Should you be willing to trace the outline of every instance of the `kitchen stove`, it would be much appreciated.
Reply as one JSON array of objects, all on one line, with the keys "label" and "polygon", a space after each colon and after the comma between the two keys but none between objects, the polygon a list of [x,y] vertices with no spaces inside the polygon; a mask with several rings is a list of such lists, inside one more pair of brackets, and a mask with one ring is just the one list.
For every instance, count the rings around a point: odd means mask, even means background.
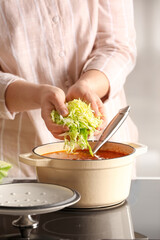
[{"label": "kitchen stove", "polygon": [[12,223],[17,218],[16,216],[0,214],[0,239],[6,240],[9,239],[22,239],[51,240],[49,239],[58,240],[94,240],[117,239],[160,239],[160,179],[139,179],[132,181],[130,194],[127,200],[114,208],[107,209],[103,208],[88,210],[90,209],[78,209],[66,208],[62,210],[54,212],[32,216],[34,220],[39,222],[38,226],[34,229],[30,228],[18,228],[13,226]]}]

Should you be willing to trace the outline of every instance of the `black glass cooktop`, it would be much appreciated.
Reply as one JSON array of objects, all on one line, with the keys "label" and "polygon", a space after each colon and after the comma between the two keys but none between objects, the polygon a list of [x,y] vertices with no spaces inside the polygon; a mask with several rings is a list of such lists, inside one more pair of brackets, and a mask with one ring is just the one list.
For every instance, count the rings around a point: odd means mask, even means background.
[{"label": "black glass cooktop", "polygon": [[160,239],[160,179],[151,180],[151,179],[133,180],[129,197],[121,206],[111,209],[104,209],[88,210],[77,210],[69,208],[52,213],[44,214],[33,216],[33,219],[40,221],[38,227],[34,229],[20,229],[13,226],[12,221],[18,218],[16,216],[4,215],[0,215],[0,239],[27,239],[48,240],[52,239],[59,240],[94,240],[117,239]]}]

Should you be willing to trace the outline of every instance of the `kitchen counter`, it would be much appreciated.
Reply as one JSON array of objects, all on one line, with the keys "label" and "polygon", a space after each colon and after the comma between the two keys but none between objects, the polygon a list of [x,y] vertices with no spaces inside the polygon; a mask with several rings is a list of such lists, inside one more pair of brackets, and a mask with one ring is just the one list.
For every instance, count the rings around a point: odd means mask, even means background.
[{"label": "kitchen counter", "polygon": [[134,229],[137,232],[142,233],[150,239],[160,239],[160,178],[154,179],[140,179],[133,181],[132,180],[132,184],[130,194],[128,200],[130,206],[132,218]]},{"label": "kitchen counter", "polygon": [[[77,210],[69,208],[60,211],[35,216],[33,217],[39,221],[39,226],[31,231],[30,232],[30,239],[56,240],[67,240],[71,239],[76,240],[94,240],[117,239],[160,239],[160,179],[138,179],[132,181],[130,194],[127,200],[119,207],[111,209],[102,209],[90,210],[85,211],[81,209]],[[4,215],[0,215],[0,239],[29,239],[29,238],[21,238],[19,229],[12,226],[12,221],[17,218],[16,216]]]}]

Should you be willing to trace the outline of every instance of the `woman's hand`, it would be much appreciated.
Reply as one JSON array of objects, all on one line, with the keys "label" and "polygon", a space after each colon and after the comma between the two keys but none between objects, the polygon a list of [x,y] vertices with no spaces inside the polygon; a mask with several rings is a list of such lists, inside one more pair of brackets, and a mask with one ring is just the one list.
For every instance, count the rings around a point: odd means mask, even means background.
[{"label": "woman's hand", "polygon": [[[103,122],[99,128],[96,130],[103,130],[106,125],[106,119],[104,106],[101,100],[97,94],[88,86],[87,82],[83,81],[77,81],[74,85],[70,87],[68,91],[66,96],[66,100],[67,102],[72,100],[74,99],[78,99],[80,98],[81,100],[91,104],[91,108],[92,108],[95,114],[95,116],[98,116],[100,112],[101,116],[101,120],[102,118]],[[98,134],[99,132],[95,133]]]},{"label": "woman's hand", "polygon": [[51,86],[47,86],[47,84],[43,89],[41,93],[41,114],[44,121],[48,129],[52,134],[54,137],[63,140],[64,138],[65,137],[59,135],[67,131],[68,131],[68,127],[60,125],[54,124],[51,118],[51,111],[54,109],[58,111],[58,113],[62,115],[62,116],[66,116],[68,114],[68,110],[65,104],[65,95],[63,91],[59,88]]},{"label": "woman's hand", "polygon": [[68,127],[60,126],[56,124],[55,125],[51,119],[51,110],[56,109],[61,115],[65,116],[68,114],[68,110],[65,104],[65,95],[63,91],[59,88],[45,84],[38,85],[33,83],[30,83],[26,81],[19,81],[19,80],[10,84],[7,89],[5,95],[6,106],[11,113],[14,112],[21,112],[41,108],[41,114],[44,121],[48,129],[53,135],[55,137],[60,139],[64,139],[58,135],[68,130]]}]

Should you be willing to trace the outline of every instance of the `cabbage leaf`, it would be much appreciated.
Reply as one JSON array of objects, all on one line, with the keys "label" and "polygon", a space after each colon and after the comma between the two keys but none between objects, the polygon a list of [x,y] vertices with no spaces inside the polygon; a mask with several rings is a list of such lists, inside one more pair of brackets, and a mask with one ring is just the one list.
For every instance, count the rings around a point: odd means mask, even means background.
[{"label": "cabbage leaf", "polygon": [[64,147],[68,152],[72,152],[76,149],[77,145],[82,149],[89,149],[90,154],[93,156],[93,153],[91,147],[88,142],[88,138],[89,136],[93,136],[93,134],[98,126],[102,123],[101,117],[101,113],[97,118],[94,114],[94,111],[91,109],[90,104],[86,104],[86,103],[79,99],[75,99],[66,103],[69,113],[66,117],[64,117],[57,112],[56,110],[52,110],[51,115],[52,121],[57,124],[61,125],[65,125],[69,127],[69,131],[63,134],[65,142]]},{"label": "cabbage leaf", "polygon": [[0,183],[1,183],[3,178],[6,177],[7,177],[9,169],[13,166],[11,164],[4,161],[1,161],[0,159]]}]

